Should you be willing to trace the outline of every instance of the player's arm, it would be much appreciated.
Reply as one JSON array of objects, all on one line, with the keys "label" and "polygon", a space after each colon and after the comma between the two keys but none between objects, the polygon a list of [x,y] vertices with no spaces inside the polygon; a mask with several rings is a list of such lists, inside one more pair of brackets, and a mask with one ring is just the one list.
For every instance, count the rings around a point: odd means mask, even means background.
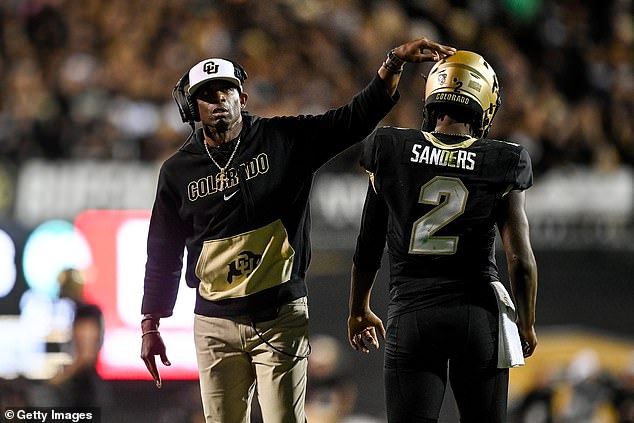
[{"label": "player's arm", "polygon": [[390,95],[394,95],[398,85],[403,67],[406,62],[410,62],[417,63],[429,61],[437,61],[441,59],[454,54],[456,49],[452,47],[443,45],[423,37],[403,44],[393,49],[378,71],[379,76],[386,84]]},{"label": "player's arm", "polygon": [[525,191],[512,190],[504,198],[501,207],[501,212],[497,222],[505,252],[511,286],[518,313],[518,325],[524,356],[528,357],[532,355],[537,345],[537,340],[534,327],[535,321],[535,313],[538,278],[537,266],[533,251],[530,243],[528,219],[525,210]]},{"label": "player's arm", "polygon": [[370,308],[370,302],[372,287],[380,266],[386,237],[388,211],[384,202],[375,192],[370,182],[364,206],[361,227],[353,260],[351,275],[351,284],[349,302],[348,339],[351,346],[358,351],[369,352],[368,343],[376,348],[380,347],[377,333],[384,337],[385,331],[382,321]]},{"label": "player's arm", "polygon": [[373,284],[377,274],[377,270],[365,271],[359,269],[353,263],[351,274],[351,283],[349,307],[348,328],[348,340],[353,349],[367,353],[369,349],[366,342],[378,349],[379,347],[377,332],[383,337],[385,336],[385,330],[381,319],[370,309],[370,299]]}]

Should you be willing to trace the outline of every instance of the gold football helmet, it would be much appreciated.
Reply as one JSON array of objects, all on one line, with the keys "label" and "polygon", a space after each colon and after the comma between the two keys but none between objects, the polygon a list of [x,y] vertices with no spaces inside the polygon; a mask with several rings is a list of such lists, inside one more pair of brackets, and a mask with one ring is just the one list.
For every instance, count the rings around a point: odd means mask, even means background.
[{"label": "gold football helmet", "polygon": [[472,124],[475,137],[485,137],[490,129],[494,117],[501,103],[499,82],[494,69],[478,54],[464,50],[458,50],[455,54],[437,62],[430,71],[426,83],[424,109],[424,116],[427,129],[431,131],[430,125],[435,125],[437,116],[432,112],[440,106],[444,110],[453,106],[473,112],[476,117]]}]

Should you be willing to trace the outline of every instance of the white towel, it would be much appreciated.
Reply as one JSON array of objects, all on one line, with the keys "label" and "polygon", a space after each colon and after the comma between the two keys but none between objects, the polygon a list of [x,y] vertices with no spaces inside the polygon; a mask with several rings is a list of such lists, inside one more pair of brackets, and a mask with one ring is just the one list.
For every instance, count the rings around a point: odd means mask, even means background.
[{"label": "white towel", "polygon": [[503,284],[498,281],[493,281],[491,285],[495,293],[497,300],[499,313],[498,360],[498,368],[505,368],[522,366],[525,364],[518,329],[516,323],[517,317],[515,307],[509,294]]}]

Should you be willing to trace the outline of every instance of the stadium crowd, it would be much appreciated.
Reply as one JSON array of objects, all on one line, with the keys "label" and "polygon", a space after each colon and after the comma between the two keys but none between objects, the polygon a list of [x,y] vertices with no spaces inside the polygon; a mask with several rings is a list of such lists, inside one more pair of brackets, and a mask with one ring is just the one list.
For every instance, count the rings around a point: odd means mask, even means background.
[{"label": "stadium crowd", "polygon": [[[367,81],[390,47],[421,34],[459,48],[480,51],[495,67],[502,84],[503,107],[489,136],[518,142],[529,148],[537,174],[556,166],[575,164],[611,169],[622,164],[634,165],[634,32],[631,0],[524,0],[404,0],[270,0],[160,0],[144,1],[110,0],[2,0],[0,8],[0,158],[19,164],[28,158],[67,159],[91,158],[153,161],[164,159],[181,144],[189,128],[181,123],[170,90],[186,68],[209,55],[232,57],[242,63],[250,74],[246,88],[250,95],[249,111],[263,115],[307,114],[342,104]],[[406,67],[400,90],[421,94],[405,96],[384,123],[401,126],[415,126],[420,123],[423,82],[424,65]],[[348,153],[347,170],[356,169],[356,156]]]}]

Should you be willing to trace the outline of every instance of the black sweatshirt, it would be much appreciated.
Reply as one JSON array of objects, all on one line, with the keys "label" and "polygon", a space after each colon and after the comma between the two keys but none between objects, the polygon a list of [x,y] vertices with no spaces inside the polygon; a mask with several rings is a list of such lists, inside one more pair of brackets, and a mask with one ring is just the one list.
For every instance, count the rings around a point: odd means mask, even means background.
[{"label": "black sweatshirt", "polygon": [[[254,316],[276,310],[280,305],[306,295],[305,275],[310,259],[310,216],[309,197],[315,171],[340,152],[367,136],[391,109],[399,96],[390,97],[383,80],[376,77],[346,105],[319,115],[265,118],[243,113],[243,126],[237,151],[227,170],[229,182],[222,191],[217,181],[219,170],[209,157],[203,145],[204,139],[201,128],[173,155],[161,167],[148,236],[146,269],[142,313],[151,313],[166,317],[171,315],[176,300],[183,261],[183,250],[187,248],[186,283],[197,290],[195,313],[207,316]],[[237,139],[210,151],[217,163],[224,167],[237,144]]]}]

